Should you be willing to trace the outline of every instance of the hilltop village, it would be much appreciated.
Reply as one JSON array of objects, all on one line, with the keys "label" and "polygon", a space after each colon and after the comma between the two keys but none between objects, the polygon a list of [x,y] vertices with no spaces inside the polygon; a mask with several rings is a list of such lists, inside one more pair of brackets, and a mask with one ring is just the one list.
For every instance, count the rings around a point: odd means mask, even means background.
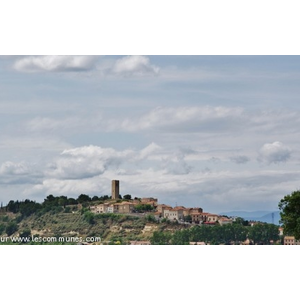
[{"label": "hilltop village", "polygon": [[160,202],[155,198],[133,198],[128,194],[120,196],[120,180],[112,180],[111,191],[111,196],[105,195],[100,197],[96,196],[91,197],[82,193],[77,199],[64,196],[47,196],[41,204],[31,200],[19,201],[10,200],[7,205],[0,208],[0,242],[16,242],[12,239],[21,239],[20,244],[24,242],[22,239],[27,239],[27,242],[34,243],[40,239],[47,239],[56,238],[55,242],[69,242],[68,238],[75,239],[80,243],[91,244],[91,237],[101,238],[100,244],[165,245],[179,245],[188,244],[192,245],[215,244],[276,244],[295,245],[300,243],[291,236],[283,236],[283,228],[273,224],[248,221],[238,217],[231,217],[205,212],[199,207],[171,206]]},{"label": "hilltop village", "polygon": [[[218,222],[220,225],[227,224],[231,224],[234,220],[234,219],[206,212],[205,213],[201,207],[192,208],[181,206],[172,207],[168,205],[158,203],[158,199],[150,198],[120,199],[120,182],[117,180],[112,180],[112,197],[103,203],[90,207],[90,210],[94,213],[111,213],[134,214],[138,214],[142,212],[147,212],[152,213],[156,220],[166,219],[174,222],[198,224],[214,225]],[[130,196],[125,198],[131,198]]]}]

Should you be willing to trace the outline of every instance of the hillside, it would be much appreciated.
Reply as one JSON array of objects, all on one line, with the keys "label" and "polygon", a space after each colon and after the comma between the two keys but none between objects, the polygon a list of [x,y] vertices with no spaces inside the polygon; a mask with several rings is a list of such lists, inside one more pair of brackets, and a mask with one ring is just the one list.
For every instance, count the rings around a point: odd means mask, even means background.
[{"label": "hillside", "polygon": [[[28,244],[76,244],[84,243],[89,238],[88,244],[130,244],[130,241],[148,241],[154,231],[166,231],[173,232],[187,226],[178,224],[166,223],[158,223],[149,215],[134,216],[130,215],[114,214],[94,214],[86,210],[68,211],[56,212],[50,211],[44,214],[33,214],[28,217],[20,219],[20,214],[6,213],[0,215],[0,235],[5,235],[5,228],[12,224],[16,225],[16,230],[11,235],[12,237],[17,236],[30,236],[30,241]],[[48,238],[46,242],[41,241],[42,238]],[[35,241],[31,240],[33,236],[37,239]],[[12,243],[9,238],[8,244]]]}]

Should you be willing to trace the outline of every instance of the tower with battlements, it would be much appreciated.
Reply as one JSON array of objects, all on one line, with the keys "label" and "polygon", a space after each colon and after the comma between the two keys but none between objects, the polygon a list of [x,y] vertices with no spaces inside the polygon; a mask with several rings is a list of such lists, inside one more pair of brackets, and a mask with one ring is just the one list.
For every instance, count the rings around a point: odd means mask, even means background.
[{"label": "tower with battlements", "polygon": [[119,199],[120,191],[120,189],[119,180],[112,180],[112,199]]}]

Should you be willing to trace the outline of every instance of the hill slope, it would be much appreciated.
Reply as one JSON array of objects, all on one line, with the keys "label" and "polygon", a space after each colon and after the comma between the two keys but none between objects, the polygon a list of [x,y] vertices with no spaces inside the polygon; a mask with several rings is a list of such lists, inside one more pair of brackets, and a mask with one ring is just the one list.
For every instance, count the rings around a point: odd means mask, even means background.
[{"label": "hill slope", "polygon": [[[17,226],[15,231],[10,236],[17,236],[22,235],[25,231],[30,233],[31,241],[33,236],[38,237],[57,237],[57,241],[61,237],[77,237],[86,242],[87,237],[96,237],[100,240],[102,244],[128,244],[132,241],[145,241],[150,239],[154,231],[169,231],[173,232],[181,228],[185,228],[185,225],[161,223],[159,224],[150,217],[146,215],[136,216],[117,214],[94,214],[88,211],[83,213],[79,211],[75,212],[61,212],[55,213],[51,211],[41,215],[35,214],[20,220],[20,215],[10,213],[0,215],[0,231],[0,236],[5,234],[7,226],[14,224]],[[78,244],[76,241],[69,244]]]}]

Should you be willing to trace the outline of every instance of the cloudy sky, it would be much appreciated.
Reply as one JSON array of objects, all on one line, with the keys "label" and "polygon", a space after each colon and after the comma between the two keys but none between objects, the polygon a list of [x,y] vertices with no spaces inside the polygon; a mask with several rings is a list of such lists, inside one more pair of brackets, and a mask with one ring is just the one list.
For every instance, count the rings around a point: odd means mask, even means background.
[{"label": "cloudy sky", "polygon": [[201,206],[205,211],[216,212],[235,210],[277,210],[278,203],[283,196],[299,188],[300,140],[300,100],[300,56],[0,56],[0,201],[6,204],[10,199],[20,200],[28,198],[40,202],[49,194],[76,197],[80,194],[98,195],[111,194],[111,179],[120,179],[121,193],[139,197],[157,197],[159,202],[172,205]]}]

